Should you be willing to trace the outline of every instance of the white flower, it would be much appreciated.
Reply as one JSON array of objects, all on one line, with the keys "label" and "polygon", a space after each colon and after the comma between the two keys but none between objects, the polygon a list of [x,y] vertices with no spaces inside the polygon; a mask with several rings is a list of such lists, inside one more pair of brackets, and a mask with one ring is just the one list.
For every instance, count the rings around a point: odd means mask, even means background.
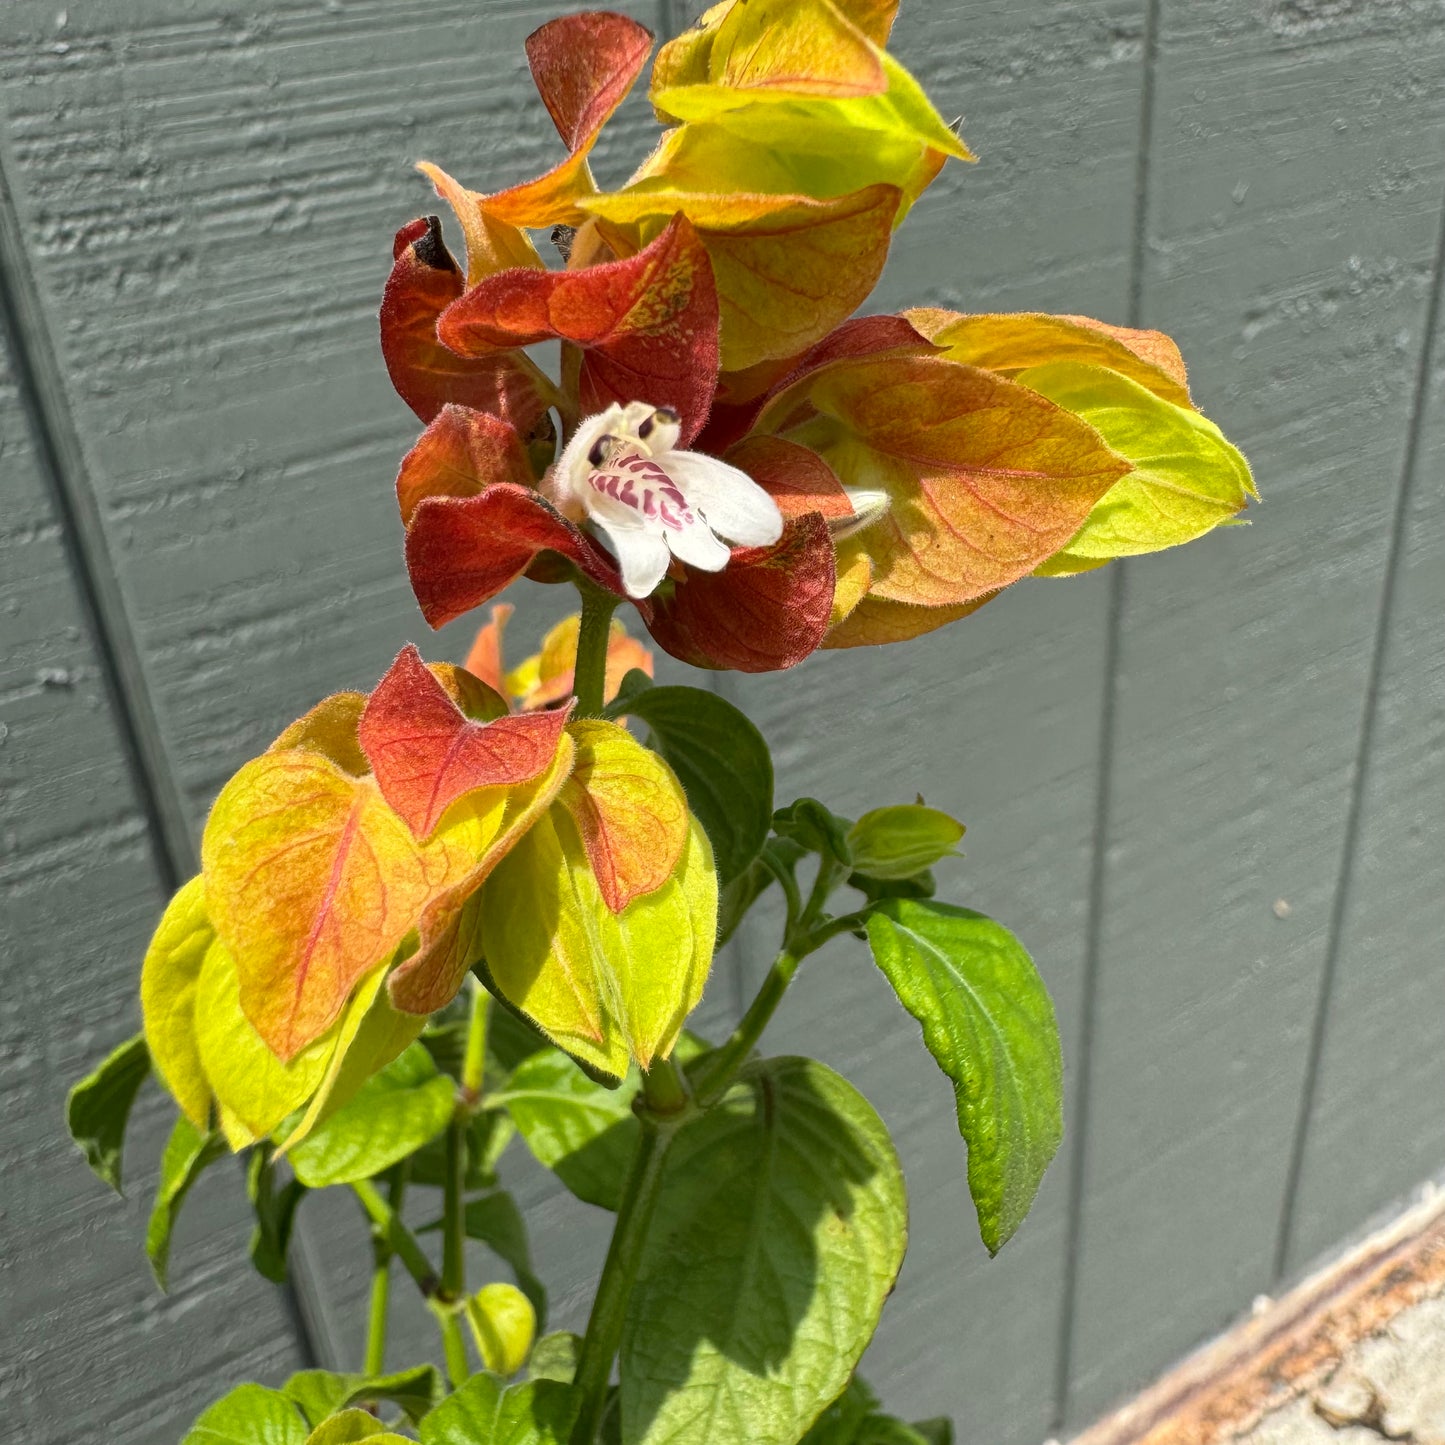
[{"label": "white flower", "polygon": [[784,522],[772,497],[744,472],[710,456],[678,448],[679,418],[672,410],[634,401],[625,406],[616,404],[582,421],[544,484],[544,493],[568,518],[593,522],[616,557],[628,595],[637,599],[650,595],[662,581],[673,558],[704,571],[722,571],[730,557],[729,543],[748,547],[769,546],[780,538]]}]

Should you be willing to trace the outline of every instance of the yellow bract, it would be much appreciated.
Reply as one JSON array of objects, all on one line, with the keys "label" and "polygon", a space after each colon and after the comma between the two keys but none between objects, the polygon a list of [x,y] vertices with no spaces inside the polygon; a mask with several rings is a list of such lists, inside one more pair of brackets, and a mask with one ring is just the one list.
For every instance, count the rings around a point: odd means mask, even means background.
[{"label": "yellow bract", "polygon": [[333,1024],[355,984],[391,956],[427,902],[452,876],[461,877],[499,824],[504,796],[459,816],[455,827],[444,824],[426,844],[420,844],[384,800],[372,779],[351,776],[316,752],[293,750],[268,753],[244,766],[223,789],[212,810],[201,845],[207,907],[217,932],[235,958],[245,1012],[279,1058],[290,1059]]},{"label": "yellow bract", "polygon": [[1073,361],[1061,361],[1021,371],[1017,380],[1089,423],[1114,450],[1132,463],[1134,468],[1114,484],[1094,506],[1081,529],[1062,551],[1045,564],[1048,576],[1088,570],[1113,558],[1153,552],[1192,541],[1228,521],[1258,496],[1247,462],[1213,422],[1191,409],[1169,402],[1120,372]]},{"label": "yellow bract", "polygon": [[696,821],[690,819],[680,787],[665,764],[612,723],[587,722],[571,725],[578,747],[578,766],[557,800],[497,867],[481,896],[481,928],[486,965],[498,991],[561,1046],[603,1074],[620,1078],[633,1058],[644,1068],[669,1053],[688,1014],[700,999],[710,966],[716,930],[717,887],[710,846]]},{"label": "yellow bract", "polygon": [[203,881],[198,875],[185,884],[171,899],[146,952],[141,975],[141,997],[146,1041],[153,1065],[185,1115],[200,1129],[208,1128],[212,1090],[204,1070],[196,1038],[196,1003],[198,982],[205,957],[215,936],[205,909]]}]

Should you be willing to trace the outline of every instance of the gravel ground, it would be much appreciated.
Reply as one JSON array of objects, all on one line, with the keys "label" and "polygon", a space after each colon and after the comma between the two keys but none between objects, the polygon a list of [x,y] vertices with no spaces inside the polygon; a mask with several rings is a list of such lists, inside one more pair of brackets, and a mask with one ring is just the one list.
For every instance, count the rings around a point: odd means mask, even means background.
[{"label": "gravel ground", "polygon": [[1382,1439],[1411,1445],[1445,1445],[1445,1297],[1435,1297],[1402,1312],[1384,1330],[1357,1343],[1325,1381],[1292,1404],[1266,1417],[1254,1429],[1233,1438],[1241,1445],[1377,1445]]}]

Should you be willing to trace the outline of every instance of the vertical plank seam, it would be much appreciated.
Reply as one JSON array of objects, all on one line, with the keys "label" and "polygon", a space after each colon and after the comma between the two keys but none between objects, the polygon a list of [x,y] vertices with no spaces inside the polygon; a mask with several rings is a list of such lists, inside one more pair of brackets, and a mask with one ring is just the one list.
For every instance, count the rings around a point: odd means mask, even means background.
[{"label": "vertical plank seam", "polygon": [[[1115,751],[1114,738],[1119,695],[1118,674],[1128,565],[1116,560],[1109,581],[1097,775],[1092,832],[1093,849],[1088,886],[1082,990],[1082,1003],[1071,1127],[1073,1140],[1070,1160],[1063,1288],[1061,1294],[1051,1433],[1061,1434],[1068,1419],[1074,1364],[1092,1090],[1093,1058],[1107,878]],[[1155,79],[1161,0],[1147,0],[1144,17],[1141,89],[1126,323],[1133,328],[1142,325],[1144,266],[1148,235],[1149,186],[1155,102]]]},{"label": "vertical plank seam", "polygon": [[1326,953],[1319,984],[1286,1181],[1273,1266],[1273,1281],[1277,1286],[1288,1271],[1296,1240],[1299,1195],[1328,1029],[1329,1007],[1337,976],[1345,926],[1353,893],[1364,805],[1368,789],[1379,708],[1379,695],[1390,639],[1391,623],[1396,605],[1411,504],[1421,466],[1420,458],[1445,285],[1445,197],[1442,193],[1433,274],[1424,315],[1424,328],[1401,474],[1394,510],[1346,812],[1342,850],[1327,928]]},{"label": "vertical plank seam", "polygon": [[95,645],[105,686],[148,829],[156,863],[168,892],[177,888],[194,867],[195,846],[146,683],[140,651],[130,623],[62,383],[24,245],[19,210],[4,153],[0,151],[0,325],[8,341],[18,392],[36,450],[38,466],[59,516],[62,541]]},{"label": "vertical plank seam", "polygon": [[[147,827],[155,867],[167,892],[174,891],[196,866],[197,850],[148,685],[140,648],[131,623],[54,349],[24,242],[20,208],[10,174],[8,148],[0,142],[0,331],[9,349],[18,394],[35,450],[38,468],[59,518],[62,545],[96,652],[111,713]],[[317,1341],[308,1324],[307,1312],[293,1285],[282,1290],[302,1361],[311,1366],[318,1361]],[[297,1266],[306,1270],[303,1252],[298,1251]]]}]

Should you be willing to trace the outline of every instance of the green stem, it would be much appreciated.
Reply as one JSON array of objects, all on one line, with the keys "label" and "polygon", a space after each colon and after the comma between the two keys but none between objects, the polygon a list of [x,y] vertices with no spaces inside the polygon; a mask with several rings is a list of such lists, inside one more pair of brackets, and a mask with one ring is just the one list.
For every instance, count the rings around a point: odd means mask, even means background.
[{"label": "green stem", "polygon": [[759,860],[780,885],[785,897],[787,908],[787,915],[785,933],[790,933],[800,919],[802,911],[802,903],[796,879],[792,870],[772,856],[765,848],[759,856]]},{"label": "green stem", "polygon": [[601,716],[605,701],[606,664],[612,614],[620,601],[616,596],[585,580],[578,580],[582,603],[573,688],[580,716]]},{"label": "green stem", "polygon": [[656,1060],[652,1068],[642,1073],[642,1096],[649,1111],[660,1116],[672,1116],[680,1114],[689,1107],[690,1097],[685,1079],[675,1062],[671,1058]]},{"label": "green stem", "polygon": [[437,1294],[440,1282],[434,1268],[414,1236],[369,1180],[354,1182],[351,1187],[382,1239],[416,1282],[424,1297],[431,1299]]},{"label": "green stem", "polygon": [[433,1302],[433,1309],[442,1338],[445,1363],[449,1381],[453,1389],[460,1388],[471,1375],[470,1363],[458,1313],[444,1304]]},{"label": "green stem", "polygon": [[472,993],[472,1007],[460,1083],[462,1102],[470,1112],[475,1112],[481,1102],[484,1085],[487,1025],[491,996],[478,980],[472,975],[470,982]]},{"label": "green stem", "polygon": [[708,1107],[721,1096],[757,1044],[788,988],[807,949],[795,951],[786,948],[778,954],[761,987],[731,1036],[699,1064],[693,1079],[695,1093],[700,1107]]},{"label": "green stem", "polygon": [[391,1253],[380,1245],[376,1251],[372,1276],[366,1347],[362,1371],[370,1378],[381,1374],[384,1368],[388,1316]]},{"label": "green stem", "polygon": [[[384,1371],[390,1292],[390,1272],[393,1250],[379,1228],[373,1225],[373,1264],[368,1321],[368,1329],[363,1369],[367,1376],[378,1376]],[[399,1218],[407,1181],[407,1165],[405,1161],[396,1167],[391,1179],[388,1192],[388,1207],[393,1218]]]},{"label": "green stem", "polygon": [[465,1265],[465,1244],[464,1183],[466,1164],[467,1112],[458,1106],[448,1127],[445,1142],[445,1170],[443,1194],[443,1259],[441,1277],[441,1294],[446,1303],[453,1304],[463,1300],[466,1294]]},{"label": "green stem", "polygon": [[643,1131],[632,1163],[580,1353],[574,1384],[582,1396],[579,1414],[571,1436],[571,1445],[593,1445],[605,1407],[612,1365],[618,1349],[627,1306],[656,1199],[668,1141],[678,1124],[645,1111],[639,1114]]}]

